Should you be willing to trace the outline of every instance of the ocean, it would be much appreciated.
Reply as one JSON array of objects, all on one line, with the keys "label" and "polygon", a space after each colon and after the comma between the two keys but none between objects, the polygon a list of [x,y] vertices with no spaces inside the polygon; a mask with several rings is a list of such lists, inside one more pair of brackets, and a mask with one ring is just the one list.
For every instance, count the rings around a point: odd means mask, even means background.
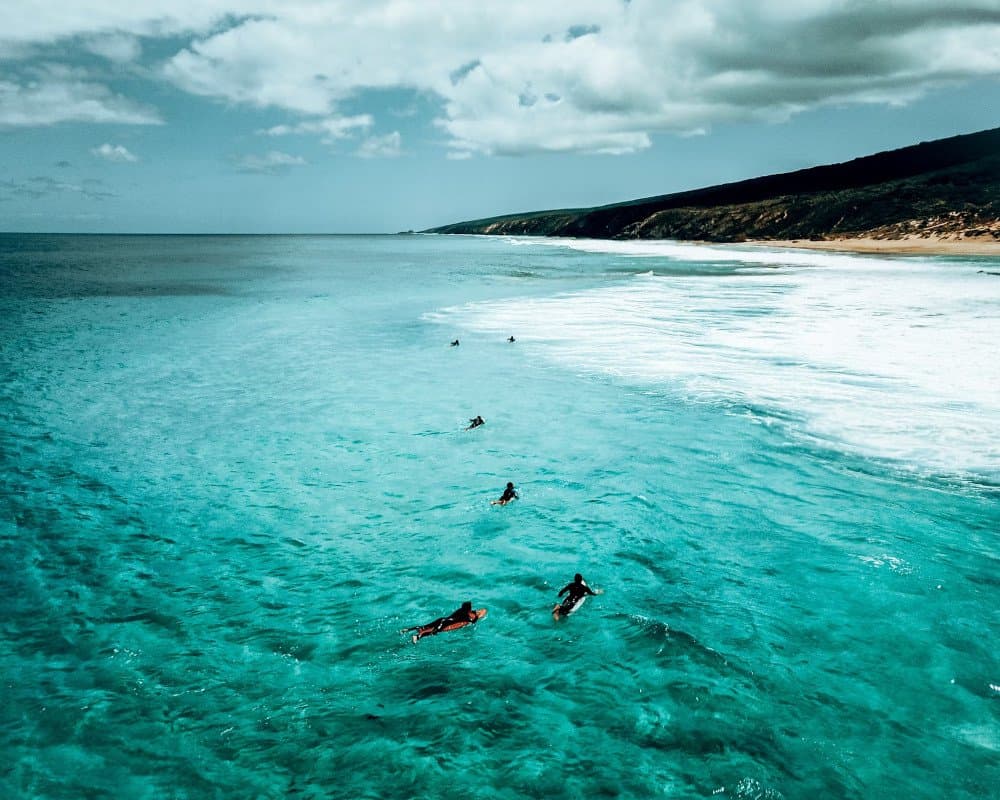
[{"label": "ocean", "polygon": [[[986,258],[885,258],[733,246],[431,236],[74,236],[0,234],[0,796],[7,798],[786,798],[987,798],[1000,787],[1000,358],[1000,262]],[[400,630],[445,615],[467,600],[490,611],[479,624],[412,643]],[[603,593],[557,624],[550,615],[557,593],[578,572]],[[490,505],[512,480],[521,498],[504,507]]]}]

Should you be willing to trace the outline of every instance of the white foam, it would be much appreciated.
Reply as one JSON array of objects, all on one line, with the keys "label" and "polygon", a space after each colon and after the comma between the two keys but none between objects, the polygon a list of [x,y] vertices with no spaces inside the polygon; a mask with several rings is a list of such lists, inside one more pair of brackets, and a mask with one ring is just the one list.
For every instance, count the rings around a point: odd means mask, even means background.
[{"label": "white foam", "polygon": [[558,238],[538,239],[510,237],[509,242],[520,245],[541,245],[593,253],[642,258],[656,258],[660,260],[702,263],[728,263],[771,267],[784,266],[827,267],[834,266],[846,269],[868,269],[873,263],[888,268],[897,268],[906,263],[912,264],[919,260],[909,256],[905,261],[895,258],[879,258],[853,254],[789,248],[769,248],[757,245],[717,245],[667,240],[605,240]]},{"label": "white foam", "polygon": [[[696,399],[728,399],[782,412],[800,420],[800,432],[842,448],[935,471],[1000,475],[1000,363],[996,347],[1000,324],[1000,281],[977,274],[978,265],[922,260],[890,260],[819,253],[809,267],[716,275],[641,275],[607,287],[559,295],[472,304],[444,312],[451,322],[492,335],[517,329],[520,343],[573,368],[614,375],[638,385],[670,387]],[[677,258],[698,246],[667,243],[574,242],[570,246],[646,257],[658,248],[665,258]],[[786,263],[787,251],[771,251],[775,265]],[[728,260],[743,261],[744,252],[736,248]],[[754,249],[755,258],[770,251]]]}]

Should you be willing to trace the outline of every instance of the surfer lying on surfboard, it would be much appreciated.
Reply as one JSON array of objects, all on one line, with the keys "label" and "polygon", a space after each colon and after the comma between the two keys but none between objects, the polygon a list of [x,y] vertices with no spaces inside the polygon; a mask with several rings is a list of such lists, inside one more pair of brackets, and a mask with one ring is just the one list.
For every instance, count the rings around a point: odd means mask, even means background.
[{"label": "surfer lying on surfboard", "polygon": [[403,629],[403,632],[416,631],[412,637],[413,644],[425,636],[435,635],[440,632],[454,630],[478,622],[486,613],[486,609],[473,610],[471,601],[465,601],[460,608],[445,617],[441,617],[425,625]]},{"label": "surfer lying on surfboard", "polygon": [[569,593],[562,603],[555,606],[552,613],[554,619],[558,620],[563,616],[568,616],[580,607],[588,595],[595,595],[602,594],[603,590],[594,591],[586,584],[581,573],[576,573],[573,581],[561,589],[557,596],[561,597],[565,593]]},{"label": "surfer lying on surfboard", "polygon": [[506,505],[511,501],[519,498],[514,488],[514,484],[512,482],[508,482],[504,491],[500,498],[491,502],[491,505]]},{"label": "surfer lying on surfboard", "polygon": [[470,419],[470,423],[465,430],[470,430],[479,426],[485,424],[485,420],[479,415],[475,417]]}]

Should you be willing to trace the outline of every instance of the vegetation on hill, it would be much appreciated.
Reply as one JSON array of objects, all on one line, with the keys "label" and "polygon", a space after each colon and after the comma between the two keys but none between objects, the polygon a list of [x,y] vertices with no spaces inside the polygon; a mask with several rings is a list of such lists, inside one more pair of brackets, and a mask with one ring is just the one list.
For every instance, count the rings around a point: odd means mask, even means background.
[{"label": "vegetation on hill", "polygon": [[1000,128],[953,137],[859,158],[852,161],[589,209],[571,209],[515,214],[437,227],[430,232],[633,239],[661,238],[718,242],[856,237],[895,239],[914,236],[1000,241]]}]

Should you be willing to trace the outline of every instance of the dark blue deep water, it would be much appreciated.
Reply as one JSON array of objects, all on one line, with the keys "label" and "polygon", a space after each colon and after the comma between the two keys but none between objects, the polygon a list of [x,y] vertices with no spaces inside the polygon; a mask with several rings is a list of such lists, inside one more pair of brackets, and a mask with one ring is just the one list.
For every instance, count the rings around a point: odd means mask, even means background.
[{"label": "dark blue deep water", "polygon": [[[1000,787],[1000,493],[1000,387],[995,346],[1000,328],[1000,281],[978,272],[996,261],[869,258],[761,250],[439,237],[117,237],[0,235],[0,781],[3,798],[838,798],[986,798]],[[478,626],[412,643],[398,630],[445,614],[467,599],[490,613]],[[557,625],[549,615],[558,590],[578,571],[604,592]],[[505,508],[489,505],[510,479],[521,498]],[[479,413],[486,426],[462,430]]]}]

